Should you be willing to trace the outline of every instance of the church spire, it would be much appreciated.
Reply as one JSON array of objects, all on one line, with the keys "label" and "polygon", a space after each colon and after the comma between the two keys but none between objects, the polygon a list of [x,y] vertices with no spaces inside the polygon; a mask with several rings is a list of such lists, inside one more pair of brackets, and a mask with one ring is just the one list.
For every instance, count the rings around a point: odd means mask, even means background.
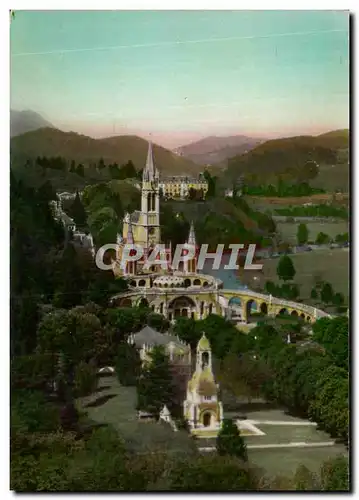
[{"label": "church spire", "polygon": [[149,141],[148,146],[148,151],[147,155],[146,164],[143,173],[143,181],[152,181],[155,179],[156,175],[156,170],[153,157],[152,143],[153,142]]},{"label": "church spire", "polygon": [[134,243],[134,239],[133,235],[131,219],[129,219],[128,226],[127,239],[126,243],[129,244],[133,245]]},{"label": "church spire", "polygon": [[196,239],[195,234],[193,221],[191,221],[190,229],[189,233],[188,242],[189,245],[193,245],[196,246]]}]

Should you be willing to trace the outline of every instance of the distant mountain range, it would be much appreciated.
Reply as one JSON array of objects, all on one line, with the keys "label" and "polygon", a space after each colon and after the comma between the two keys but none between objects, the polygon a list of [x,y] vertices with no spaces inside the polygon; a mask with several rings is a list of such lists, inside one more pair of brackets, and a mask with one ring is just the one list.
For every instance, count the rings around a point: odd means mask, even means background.
[{"label": "distant mountain range", "polygon": [[[74,160],[77,164],[82,163],[85,167],[97,163],[102,158],[107,165],[115,163],[121,165],[131,160],[137,170],[141,170],[145,165],[149,143],[144,139],[137,136],[119,136],[102,139],[97,139],[71,132],[64,132],[54,128],[41,128],[12,138],[10,143],[11,161],[14,168],[22,165],[29,159],[34,159],[39,156],[55,157],[60,156],[69,161]],[[197,175],[203,171],[203,167],[154,143],[153,148],[156,165],[162,175]]]},{"label": "distant mountain range", "polygon": [[225,175],[229,175],[234,178],[241,174],[260,177],[262,180],[271,176],[286,175],[295,179],[295,172],[300,170],[310,159],[316,162],[320,165],[334,165],[338,163],[346,163],[339,160],[341,156],[348,156],[349,142],[349,130],[347,129],[333,131],[315,136],[300,136],[270,140],[259,145],[246,154],[238,155],[229,159]]},{"label": "distant mountain range", "polygon": [[178,154],[186,158],[190,159],[196,163],[204,165],[211,164],[220,164],[225,166],[228,159],[239,154],[245,154],[257,146],[265,141],[265,139],[254,138],[241,135],[237,135],[233,136],[221,137],[213,136],[207,137],[198,141],[180,147],[175,149],[176,154]]},{"label": "distant mountain range", "polygon": [[29,110],[22,111],[10,110],[10,136],[12,137],[20,135],[25,133],[31,131],[46,127],[54,128],[53,125],[36,112]]},{"label": "distant mountain range", "polygon": [[[242,135],[223,137],[211,136],[171,151],[155,144],[154,149],[155,161],[162,175],[198,175],[203,169],[203,165],[209,164],[213,165],[212,171],[218,173],[218,166],[226,176],[234,177],[241,173],[248,173],[265,177],[285,173],[302,167],[310,157],[320,164],[343,163],[335,160],[339,157],[348,158],[349,138],[349,129],[342,129],[315,136],[303,136],[266,140]],[[13,167],[23,168],[27,161],[40,156],[54,157],[59,156],[85,166],[96,164],[102,158],[107,165],[115,163],[121,165],[131,160],[139,171],[144,167],[148,148],[147,141],[135,135],[119,136],[102,139],[96,139],[72,132],[62,132],[34,111],[11,111],[11,162]]]}]

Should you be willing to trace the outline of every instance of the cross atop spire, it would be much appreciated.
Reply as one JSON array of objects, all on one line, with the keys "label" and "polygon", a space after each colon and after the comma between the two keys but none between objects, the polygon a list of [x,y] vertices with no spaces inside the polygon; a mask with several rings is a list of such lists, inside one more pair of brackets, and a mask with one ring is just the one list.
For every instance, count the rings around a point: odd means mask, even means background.
[{"label": "cross atop spire", "polygon": [[191,222],[189,234],[188,239],[188,244],[191,245],[196,245],[196,240],[194,228],[193,219]]},{"label": "cross atop spire", "polygon": [[148,147],[148,151],[147,155],[146,164],[143,173],[143,181],[153,181],[155,178],[156,170],[153,158],[152,142],[150,141],[149,140]]}]

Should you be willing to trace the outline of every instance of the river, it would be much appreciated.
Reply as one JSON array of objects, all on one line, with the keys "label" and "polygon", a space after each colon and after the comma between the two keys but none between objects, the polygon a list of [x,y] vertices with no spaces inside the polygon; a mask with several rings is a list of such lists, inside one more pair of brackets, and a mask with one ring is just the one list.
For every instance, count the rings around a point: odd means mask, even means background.
[{"label": "river", "polygon": [[228,264],[231,254],[225,254],[222,256],[220,268],[217,270],[212,269],[214,261],[213,259],[207,259],[204,264],[203,270],[199,271],[212,276],[215,278],[220,279],[223,283],[223,288],[230,289],[239,289],[248,288],[242,284],[237,274],[236,270],[227,270],[223,267]]}]

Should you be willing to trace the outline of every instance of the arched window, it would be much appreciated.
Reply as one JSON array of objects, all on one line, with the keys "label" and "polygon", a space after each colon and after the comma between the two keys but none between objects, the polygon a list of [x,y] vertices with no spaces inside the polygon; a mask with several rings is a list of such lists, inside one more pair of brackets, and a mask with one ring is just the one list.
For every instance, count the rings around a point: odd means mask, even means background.
[{"label": "arched window", "polygon": [[202,369],[207,366],[208,366],[209,362],[209,353],[207,352],[203,352],[202,355]]}]

